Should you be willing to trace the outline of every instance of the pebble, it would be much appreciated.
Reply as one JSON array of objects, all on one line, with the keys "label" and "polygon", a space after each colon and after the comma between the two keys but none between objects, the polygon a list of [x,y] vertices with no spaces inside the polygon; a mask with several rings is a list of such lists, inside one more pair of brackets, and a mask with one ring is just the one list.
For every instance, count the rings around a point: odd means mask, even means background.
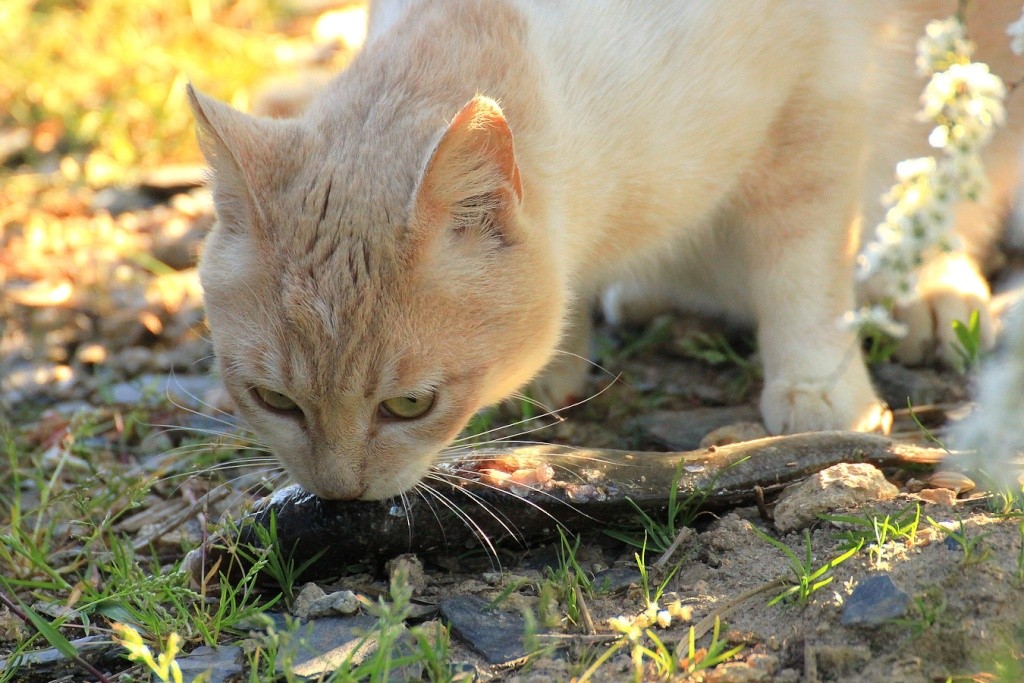
[{"label": "pebble", "polygon": [[236,645],[223,645],[216,648],[201,646],[186,654],[180,654],[176,658],[182,673],[183,681],[195,681],[200,675],[205,675],[207,683],[225,683],[232,680],[239,680],[243,679],[245,657],[242,648]]},{"label": "pebble", "polygon": [[360,609],[360,603],[355,594],[348,589],[327,594],[311,602],[307,605],[303,605],[304,613],[299,613],[296,606],[293,606],[293,612],[300,618],[305,620],[333,616],[342,616],[355,614]]},{"label": "pebble", "polygon": [[414,595],[420,593],[426,587],[427,581],[424,571],[422,562],[419,557],[410,553],[397,556],[385,562],[385,571],[393,582],[399,573],[404,573],[406,583],[412,590]]},{"label": "pebble", "polygon": [[951,506],[955,505],[957,498],[957,493],[952,490],[944,488],[937,488],[935,489],[925,489],[921,490],[916,494],[919,498],[929,503],[940,505]]},{"label": "pebble", "polygon": [[826,469],[786,488],[774,510],[775,527],[784,532],[805,528],[816,522],[820,514],[843,508],[848,508],[864,502],[893,499],[898,493],[898,489],[886,480],[881,471],[872,465],[864,463],[851,464],[843,463]]},{"label": "pebble", "polygon": [[499,665],[517,662],[529,655],[530,651],[523,642],[526,625],[523,616],[500,610],[489,610],[487,600],[475,595],[458,595],[442,601],[439,606],[442,616],[450,625],[453,633],[477,652],[491,665]]},{"label": "pebble", "polygon": [[911,602],[910,596],[896,586],[888,574],[875,574],[860,580],[845,604],[841,620],[842,624],[848,626],[874,626],[905,615]]},{"label": "pebble", "polygon": [[[377,618],[370,615],[358,614],[344,617],[328,617],[311,620],[302,626],[301,637],[283,639],[276,660],[280,671],[283,663],[290,663],[290,673],[308,679],[323,680],[349,658],[356,667],[374,654],[377,648],[377,641],[365,637],[377,623]],[[388,680],[405,681],[422,680],[421,664],[418,660],[413,665],[390,670]],[[413,643],[404,627],[392,645],[394,658],[413,658]],[[286,633],[290,628],[284,614],[268,613],[277,632]]]},{"label": "pebble", "polygon": [[313,583],[306,583],[296,597],[291,607],[291,612],[300,618],[304,619],[308,617],[310,606],[319,600],[323,599],[326,595],[322,588]]},{"label": "pebble", "polygon": [[200,374],[190,375],[174,373],[172,374],[144,374],[132,380],[115,384],[105,390],[105,397],[116,403],[130,405],[156,401],[168,400],[191,409],[198,410],[204,407],[203,398],[219,381],[216,377],[208,374]]},{"label": "pebble", "polygon": [[638,428],[647,441],[672,450],[686,451],[701,448],[702,439],[711,432],[726,425],[759,420],[757,410],[750,406],[714,408],[703,407],[682,411],[656,411],[638,418],[632,424]]}]

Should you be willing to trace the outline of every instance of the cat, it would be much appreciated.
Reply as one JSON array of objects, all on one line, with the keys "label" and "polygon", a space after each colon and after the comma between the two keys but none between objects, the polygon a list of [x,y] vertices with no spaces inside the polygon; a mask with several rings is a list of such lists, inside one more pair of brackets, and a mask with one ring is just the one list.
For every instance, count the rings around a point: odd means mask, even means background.
[{"label": "cat", "polygon": [[756,320],[765,380],[760,409],[769,432],[886,428],[891,415],[871,386],[856,337],[835,323],[855,303],[853,272],[872,131],[892,83],[914,82],[911,45],[924,21],[920,2],[760,0],[747,3],[650,1],[400,0],[372,5],[368,41],[362,52],[293,119],[250,117],[188,87],[203,152],[210,164],[218,224],[207,239],[200,266],[208,319],[224,382],[241,414],[303,487],[322,498],[379,500],[406,492],[428,474],[436,456],[478,410],[501,400],[533,379],[533,394],[552,405],[564,405],[584,390],[592,305],[603,286],[654,265],[665,251],[693,250],[702,281],[717,283],[717,304]]}]

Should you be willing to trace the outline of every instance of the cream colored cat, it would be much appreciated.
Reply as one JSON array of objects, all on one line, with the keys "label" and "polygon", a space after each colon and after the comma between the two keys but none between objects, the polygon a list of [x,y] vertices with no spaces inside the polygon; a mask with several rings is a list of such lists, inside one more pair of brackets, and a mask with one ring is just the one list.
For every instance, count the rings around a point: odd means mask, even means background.
[{"label": "cream colored cat", "polygon": [[210,324],[225,383],[240,411],[303,486],[324,498],[379,499],[408,490],[427,473],[435,456],[480,408],[499,401],[547,369],[535,385],[543,400],[560,404],[582,391],[592,304],[601,288],[674,248],[695,253],[701,281],[718,283],[718,304],[756,319],[766,381],[760,406],[771,432],[884,427],[889,413],[872,391],[856,339],[835,323],[854,303],[852,272],[870,126],[878,126],[881,96],[913,68],[909,48],[922,19],[892,11],[922,2],[786,0],[723,2],[718,0],[606,2],[425,0],[374,5],[366,49],[295,119],[252,118],[189,89],[205,153],[211,165],[219,223],[206,244],[201,269]]}]

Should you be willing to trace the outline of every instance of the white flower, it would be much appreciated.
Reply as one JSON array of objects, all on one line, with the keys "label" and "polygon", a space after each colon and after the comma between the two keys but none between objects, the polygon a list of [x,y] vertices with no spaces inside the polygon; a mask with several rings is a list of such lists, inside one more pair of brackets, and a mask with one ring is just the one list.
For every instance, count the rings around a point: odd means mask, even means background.
[{"label": "white flower", "polygon": [[965,27],[955,15],[943,20],[933,20],[926,27],[924,36],[918,40],[916,64],[921,75],[927,76],[935,72],[944,70],[959,57],[965,57],[968,62],[975,46],[966,37]]},{"label": "white flower", "polygon": [[1007,35],[1011,37],[1010,47],[1013,52],[1018,55],[1024,56],[1024,7],[1022,7],[1022,15],[1018,20],[1010,24],[1007,28]]},{"label": "white flower", "polygon": [[[980,153],[982,148],[992,138],[995,128],[1005,122],[1005,84],[985,64],[970,62],[974,46],[967,38],[965,28],[959,18],[953,16],[943,20],[930,22],[918,44],[917,66],[930,79],[921,96],[922,106],[919,118],[935,123],[928,139],[932,146],[943,151],[941,159],[926,157],[904,161],[897,165],[895,185],[882,197],[886,210],[884,221],[876,226],[874,239],[865,246],[858,260],[860,279],[875,278],[877,290],[886,291],[899,302],[910,299],[916,289],[916,270],[935,255],[958,246],[953,232],[954,204],[961,199],[978,200],[988,188]],[[1023,15],[1018,30],[1024,34]]]},{"label": "white flower", "polygon": [[889,336],[896,338],[903,337],[908,331],[907,326],[893,320],[889,312],[885,307],[878,305],[862,307],[856,311],[846,311],[838,323],[842,329],[851,331],[872,330],[878,330]]},{"label": "white flower", "polygon": [[992,136],[995,126],[1004,124],[1006,115],[1003,99],[1007,92],[1001,78],[991,73],[987,65],[982,63],[954,64],[950,65],[948,69],[933,74],[922,95],[923,108],[920,115],[923,120],[934,120],[939,124],[929,137],[932,146],[947,149],[951,147],[975,148],[987,143]]}]

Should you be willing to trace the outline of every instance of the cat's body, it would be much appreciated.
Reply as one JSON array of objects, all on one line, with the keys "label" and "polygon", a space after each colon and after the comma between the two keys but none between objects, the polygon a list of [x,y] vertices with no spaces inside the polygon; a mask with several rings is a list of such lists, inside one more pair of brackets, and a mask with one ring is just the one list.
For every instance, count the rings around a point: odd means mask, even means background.
[{"label": "cat's body", "polygon": [[[536,386],[542,398],[561,403],[582,388],[590,307],[601,288],[675,250],[689,253],[720,307],[756,319],[765,373],[762,413],[771,432],[883,426],[888,413],[871,388],[855,337],[835,323],[854,303],[852,270],[858,241],[857,215],[881,93],[895,82],[911,84],[912,60],[906,48],[921,18],[897,16],[890,1],[768,0],[737,5],[723,2],[560,2],[427,0],[384,3],[373,9],[369,43],[355,61],[294,120],[251,119],[198,94],[192,98],[211,166],[220,224],[207,243],[201,270],[209,318],[225,382],[243,414],[303,486],[324,497],[381,498],[408,490],[426,474],[433,458],[477,409],[506,397],[537,374],[561,348]],[[894,74],[881,67],[903,51]]]}]

